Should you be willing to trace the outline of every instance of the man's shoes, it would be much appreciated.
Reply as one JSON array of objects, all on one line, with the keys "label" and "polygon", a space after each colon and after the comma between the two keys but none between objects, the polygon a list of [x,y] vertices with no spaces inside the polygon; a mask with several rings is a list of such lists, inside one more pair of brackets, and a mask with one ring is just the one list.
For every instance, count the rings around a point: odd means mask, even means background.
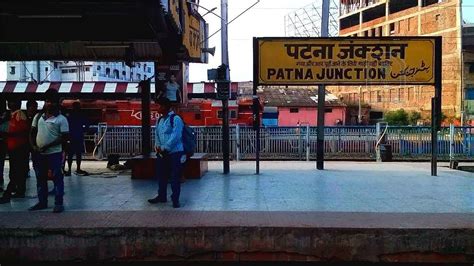
[{"label": "man's shoes", "polygon": [[55,205],[55,207],[53,209],[53,213],[60,213],[64,211],[64,206],[62,205]]},{"label": "man's shoes", "polygon": [[64,171],[64,176],[71,176],[71,170],[67,171]]},{"label": "man's shoes", "polygon": [[87,176],[89,175],[88,172],[84,171],[80,169],[76,170],[76,175],[83,176]]},{"label": "man's shoes", "polygon": [[1,197],[0,200],[0,204],[3,204],[10,203],[10,198],[5,197]]},{"label": "man's shoes", "polygon": [[56,190],[54,187],[52,190],[47,193],[50,195],[55,195],[56,194]]},{"label": "man's shoes", "polygon": [[47,205],[48,204],[38,203],[37,204],[33,206],[28,209],[30,211],[42,210],[48,208]]},{"label": "man's shoes", "polygon": [[181,206],[179,202],[173,202],[173,208],[180,208]]},{"label": "man's shoes", "polygon": [[167,202],[166,198],[163,198],[159,196],[156,197],[152,199],[148,199],[148,202],[152,204],[161,203],[165,203]]},{"label": "man's shoes", "polygon": [[23,193],[16,193],[12,195],[11,194],[11,198],[25,198],[25,194]]}]

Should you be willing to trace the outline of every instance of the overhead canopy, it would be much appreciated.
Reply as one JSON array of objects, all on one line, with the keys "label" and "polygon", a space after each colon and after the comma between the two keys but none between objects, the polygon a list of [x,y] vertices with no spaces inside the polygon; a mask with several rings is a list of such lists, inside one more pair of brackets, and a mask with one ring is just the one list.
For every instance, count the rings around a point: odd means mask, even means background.
[{"label": "overhead canopy", "polygon": [[0,60],[22,61],[31,60],[79,60],[102,61],[114,60],[131,61],[157,61],[165,54],[176,54],[181,45],[180,34],[172,24],[172,20],[166,18],[162,5],[160,0],[48,0],[44,1],[2,0],[0,4]]}]

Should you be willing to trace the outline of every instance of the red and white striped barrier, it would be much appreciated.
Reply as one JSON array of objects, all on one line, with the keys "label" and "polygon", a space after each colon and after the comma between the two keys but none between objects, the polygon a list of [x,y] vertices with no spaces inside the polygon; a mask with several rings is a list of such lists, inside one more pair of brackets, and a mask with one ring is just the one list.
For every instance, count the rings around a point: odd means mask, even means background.
[{"label": "red and white striped barrier", "polygon": [[[138,83],[116,82],[45,82],[40,84],[33,82],[24,82],[8,81],[6,82],[0,82],[0,93],[42,93],[51,88],[56,90],[60,93],[139,93]],[[151,85],[151,93],[155,93],[155,87],[153,83]]]}]

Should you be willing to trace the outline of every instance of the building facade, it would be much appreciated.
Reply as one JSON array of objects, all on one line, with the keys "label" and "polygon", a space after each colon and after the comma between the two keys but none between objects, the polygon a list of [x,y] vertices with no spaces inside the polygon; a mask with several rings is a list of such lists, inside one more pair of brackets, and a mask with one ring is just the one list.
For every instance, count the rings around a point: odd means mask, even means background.
[{"label": "building facade", "polygon": [[148,78],[154,75],[154,62],[135,62],[132,68],[126,66],[124,62],[103,62],[81,61],[11,61],[7,63],[7,81],[35,81],[39,82],[52,81],[118,81],[137,82]]},{"label": "building facade", "polygon": [[[363,37],[402,36],[442,36],[442,61],[442,111],[448,122],[461,123],[474,117],[474,113],[468,112],[466,99],[468,84],[474,84],[473,78],[469,73],[470,64],[462,58],[471,58],[473,50],[463,48],[463,41],[467,38],[463,34],[463,26],[467,26],[462,21],[460,0],[340,0],[340,36]],[[430,119],[431,99],[434,95],[434,86],[359,86],[355,87],[343,86],[327,88],[349,105],[368,104],[374,112],[385,112],[402,108],[408,111],[414,111],[421,112],[424,118]]]}]

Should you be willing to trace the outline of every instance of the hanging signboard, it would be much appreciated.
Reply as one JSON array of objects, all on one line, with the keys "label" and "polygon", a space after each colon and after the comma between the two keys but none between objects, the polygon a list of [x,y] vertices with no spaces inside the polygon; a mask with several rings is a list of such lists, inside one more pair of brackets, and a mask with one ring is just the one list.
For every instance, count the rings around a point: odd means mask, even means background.
[{"label": "hanging signboard", "polygon": [[390,85],[413,84],[430,85],[435,83],[435,37],[360,38],[344,38],[254,38],[254,64],[256,68],[255,77],[257,85]]}]

